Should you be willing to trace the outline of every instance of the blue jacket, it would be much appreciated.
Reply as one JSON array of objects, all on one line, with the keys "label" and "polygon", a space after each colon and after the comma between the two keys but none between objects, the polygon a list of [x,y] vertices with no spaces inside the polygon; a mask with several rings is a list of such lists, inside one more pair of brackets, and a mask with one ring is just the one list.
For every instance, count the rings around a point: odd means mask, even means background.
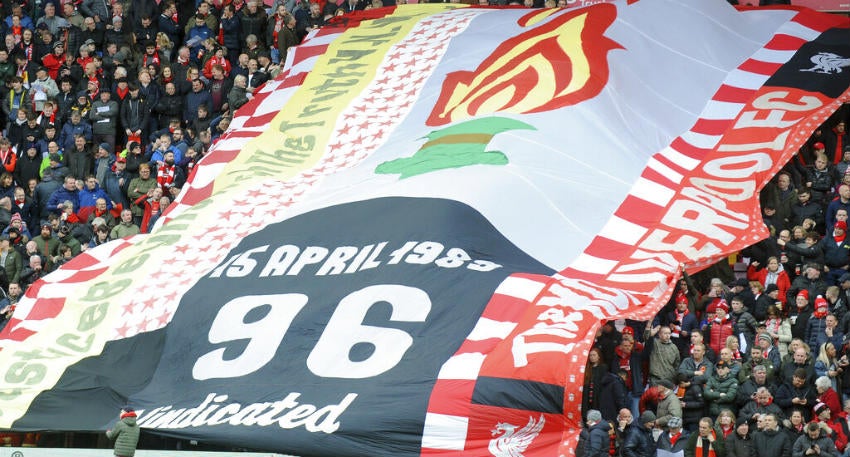
[{"label": "blue jacket", "polygon": [[111,200],[103,188],[96,184],[95,188],[92,191],[85,187],[79,192],[79,208],[74,207],[78,212],[80,208],[95,207],[97,198],[102,198],[106,200],[108,209],[112,210],[112,205]]},{"label": "blue jacket", "polygon": [[45,209],[57,215],[61,214],[62,210],[60,207],[66,201],[71,201],[74,206],[74,210],[77,211],[80,207],[79,194],[79,190],[68,191],[63,185],[51,195],[46,208]]}]

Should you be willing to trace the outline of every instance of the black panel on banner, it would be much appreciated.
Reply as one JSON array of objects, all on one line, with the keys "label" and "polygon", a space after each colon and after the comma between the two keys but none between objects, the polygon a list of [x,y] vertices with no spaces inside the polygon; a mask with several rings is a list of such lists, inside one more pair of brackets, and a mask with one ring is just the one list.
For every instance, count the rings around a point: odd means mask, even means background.
[{"label": "black panel on banner", "polygon": [[563,386],[533,381],[487,377],[479,377],[476,382],[471,403],[484,405],[554,414],[563,414],[564,390]]},{"label": "black panel on banner", "polygon": [[794,56],[767,80],[764,86],[777,87],[790,87],[812,92],[819,92],[831,98],[837,98],[850,87],[850,67],[845,66],[850,59],[850,29],[840,29],[834,28],[824,32],[816,39],[801,46]]}]

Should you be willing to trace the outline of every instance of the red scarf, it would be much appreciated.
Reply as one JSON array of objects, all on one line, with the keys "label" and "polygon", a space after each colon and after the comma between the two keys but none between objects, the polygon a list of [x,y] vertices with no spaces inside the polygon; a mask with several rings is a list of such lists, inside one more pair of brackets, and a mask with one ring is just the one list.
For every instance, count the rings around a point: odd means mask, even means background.
[{"label": "red scarf", "polygon": [[819,310],[815,310],[812,316],[819,319],[822,319],[826,317],[828,313],[828,308],[820,308]]},{"label": "red scarf", "polygon": [[840,236],[838,236],[833,233],[833,237],[837,245],[839,245],[844,242],[844,241],[846,237],[846,231],[844,231],[844,233]]},{"label": "red scarf", "polygon": [[678,440],[681,436],[681,432],[674,434],[670,434],[670,439],[671,445],[675,445]]},{"label": "red scarf", "polygon": [[224,46],[224,33],[223,24],[220,23],[220,25],[217,37],[217,41],[220,45]]},{"label": "red scarf", "polygon": [[163,191],[167,191],[173,183],[175,175],[175,165],[169,166],[164,163],[157,168],[157,182],[163,190]]},{"label": "red scarf", "polygon": [[[713,443],[706,438],[705,440],[702,436],[698,436],[696,441],[695,454],[694,452],[695,457],[716,457],[714,448]],[[716,441],[717,437],[714,430],[709,431]]]}]

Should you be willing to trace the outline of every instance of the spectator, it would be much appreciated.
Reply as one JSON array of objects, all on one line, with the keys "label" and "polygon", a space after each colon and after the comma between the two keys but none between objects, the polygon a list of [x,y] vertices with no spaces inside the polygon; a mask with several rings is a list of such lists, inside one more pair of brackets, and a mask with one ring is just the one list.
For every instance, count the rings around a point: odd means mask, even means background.
[{"label": "spectator", "polygon": [[783,417],[782,410],[773,401],[773,394],[765,387],[759,387],[755,394],[755,398],[746,403],[744,407],[739,411],[739,416],[747,418],[752,422],[755,422],[767,415],[775,415],[778,419]]},{"label": "spectator", "polygon": [[657,384],[659,395],[659,401],[657,406],[656,419],[656,425],[663,428],[669,426],[668,422],[673,418],[677,419],[680,428],[682,424],[682,409],[680,401],[674,391],[674,384],[666,379],[662,379]]},{"label": "spectator", "polygon": [[826,457],[839,457],[840,455],[835,446],[833,441],[828,437],[830,430],[826,430],[819,424],[815,422],[811,422],[805,426],[805,433],[794,443],[792,454],[795,457],[815,456]]},{"label": "spectator", "polygon": [[110,239],[120,239],[140,233],[139,228],[133,221],[133,213],[129,210],[123,210],[121,213],[121,222],[116,225],[110,232]]},{"label": "spectator", "polygon": [[74,146],[66,151],[64,155],[64,160],[68,167],[70,174],[74,176],[84,176],[90,173],[93,167],[92,153],[86,142],[83,134],[76,134],[74,138]]},{"label": "spectator", "polygon": [[713,416],[718,416],[723,409],[734,409],[735,405],[738,385],[738,381],[730,375],[730,366],[725,360],[719,360],[716,365],[716,371],[715,376],[709,377],[706,383],[704,393],[704,397],[708,403],[709,409],[709,413]]},{"label": "spectator", "polygon": [[762,420],[763,427],[753,434],[753,447],[757,456],[786,457],[791,457],[792,448],[792,444],[788,435],[779,429],[779,416],[767,412]]},{"label": "spectator", "polygon": [[681,451],[684,452],[689,436],[688,432],[682,430],[682,418],[673,416],[668,419],[668,429],[659,436],[657,444],[657,449],[674,454]]},{"label": "spectator", "polygon": [[803,369],[796,369],[793,375],[791,382],[785,382],[778,388],[775,400],[777,405],[783,409],[783,414],[789,418],[794,411],[801,411],[806,421],[810,419],[809,414],[810,409],[816,402],[817,392],[815,388],[806,382],[807,372]]},{"label": "spectator", "polygon": [[92,139],[95,144],[105,143],[110,146],[110,150],[114,150],[116,135],[116,130],[120,112],[119,106],[115,101],[111,100],[111,94],[109,88],[100,88],[98,101],[92,103],[91,111],[89,117],[92,123]]},{"label": "spectator", "polygon": [[711,418],[704,417],[699,420],[698,427],[698,433],[694,433],[690,435],[685,446],[684,451],[685,456],[692,457],[714,456],[721,457],[726,455],[725,443],[723,437],[718,437],[716,432],[713,428]]},{"label": "spectator", "polygon": [[158,187],[158,183],[151,175],[150,164],[144,163],[139,166],[139,177],[132,179],[129,184],[128,193],[128,197],[132,203],[130,207],[133,215],[133,221],[138,226],[140,225],[144,214],[144,207],[134,202],[143,196],[147,196],[148,192],[155,187]]},{"label": "spectator", "polygon": [[590,410],[587,415],[586,424],[588,428],[589,436],[587,444],[587,457],[607,457],[609,448],[609,439],[608,432],[609,426],[608,422],[602,419],[601,413],[597,410]]}]

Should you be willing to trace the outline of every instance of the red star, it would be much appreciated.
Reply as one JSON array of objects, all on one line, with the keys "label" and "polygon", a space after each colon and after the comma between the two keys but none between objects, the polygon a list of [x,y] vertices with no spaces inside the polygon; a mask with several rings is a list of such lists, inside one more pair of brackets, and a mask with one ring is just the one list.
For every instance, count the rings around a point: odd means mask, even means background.
[{"label": "red star", "polygon": [[130,327],[129,326],[125,324],[124,326],[116,328],[116,332],[122,337],[126,337],[127,333],[130,329]]},{"label": "red star", "polygon": [[182,254],[185,254],[190,248],[190,246],[186,245],[179,245],[174,248],[176,252],[178,252]]},{"label": "red star", "polygon": [[220,217],[224,219],[229,221],[232,216],[236,214],[231,210],[229,210],[225,212],[220,214]]},{"label": "red star", "polygon": [[153,273],[152,272],[149,276],[154,279],[158,279],[165,273],[160,270],[158,270]]},{"label": "red star", "polygon": [[407,49],[409,45],[409,44],[405,42],[401,42],[397,44],[394,46],[398,49]]},{"label": "red star", "polygon": [[193,280],[193,278],[189,277],[187,277],[178,282],[178,284],[182,285],[186,285],[190,284]]},{"label": "red star", "polygon": [[344,115],[344,119],[346,120],[353,119],[357,116],[353,113],[347,113]]},{"label": "red star", "polygon": [[437,54],[435,53],[425,59],[426,61],[433,62],[438,60],[440,56]]},{"label": "red star", "polygon": [[394,121],[391,119],[387,119],[387,120],[380,122],[380,124],[378,125],[388,127],[393,125]]},{"label": "red star", "polygon": [[158,321],[160,327],[164,327],[168,322],[171,317],[171,313],[170,313],[166,311],[161,315],[157,318],[157,323]]},{"label": "red star", "polygon": [[361,105],[354,107],[355,110],[360,112],[363,113],[364,113],[370,108],[366,105]]},{"label": "red star", "polygon": [[335,142],[337,143],[331,144],[328,146],[329,150],[329,152],[332,152],[339,149],[343,147],[343,144],[339,142]]},{"label": "red star", "polygon": [[264,194],[262,190],[252,190],[247,193],[247,195],[248,197],[255,198],[259,197]]},{"label": "red star", "polygon": [[171,265],[177,261],[175,258],[169,258],[162,261],[165,264]]},{"label": "red star", "polygon": [[384,130],[382,129],[380,129],[372,135],[373,140],[377,141],[378,140],[384,135]]},{"label": "red star", "polygon": [[386,58],[389,60],[399,60],[401,57],[401,53],[397,51],[392,54],[388,55]]},{"label": "red star", "polygon": [[371,96],[364,98],[363,101],[364,103],[373,104],[374,104],[375,101],[375,97]]},{"label": "red star", "polygon": [[155,308],[156,303],[155,299],[151,298],[150,298],[141,303],[145,306],[143,306],[142,310],[153,309]]},{"label": "red star", "polygon": [[352,126],[347,123],[346,123],[342,129],[339,132],[340,135],[345,135],[349,134],[350,130],[351,130]]},{"label": "red star", "polygon": [[410,69],[408,69],[407,72],[400,76],[401,79],[404,80],[410,79],[413,75],[413,71]]},{"label": "red star", "polygon": [[235,200],[234,203],[235,206],[249,206],[251,202],[245,199],[240,199],[242,200]]},{"label": "red star", "polygon": [[396,65],[392,63],[387,65],[386,64],[385,71],[388,72],[394,72],[396,68]]},{"label": "red star", "polygon": [[[376,84],[384,86],[389,84],[390,80],[387,76],[384,76],[384,77],[380,79],[375,81]],[[383,92],[381,89],[380,92]]]},{"label": "red star", "polygon": [[177,297],[177,293],[176,291],[172,291],[172,292],[167,295],[166,294],[163,298],[166,300],[166,304],[170,303],[175,301]]},{"label": "red star", "polygon": [[213,236],[212,239],[218,241],[223,241],[227,236],[227,234],[225,233],[220,233],[220,234]]},{"label": "red star", "polygon": [[132,314],[134,310],[135,304],[134,302],[130,302],[122,306],[123,311],[121,316],[123,316],[127,314]]},{"label": "red star", "polygon": [[258,228],[262,227],[264,223],[262,221],[258,221],[248,225],[253,228]]},{"label": "red star", "polygon": [[361,129],[365,130],[369,128],[370,124],[370,122],[366,121],[359,123],[360,130]]},{"label": "red star", "polygon": [[144,319],[143,321],[136,325],[136,331],[140,333],[146,330],[148,325],[151,321],[147,319]]},{"label": "red star", "polygon": [[243,216],[248,217],[250,217],[254,215],[255,210],[252,206],[246,213],[243,213]]},{"label": "red star", "polygon": [[195,258],[189,260],[188,261],[187,259],[186,264],[191,266],[194,267],[201,262],[201,259]]},{"label": "red star", "polygon": [[203,252],[208,252],[212,247],[212,246],[207,244],[199,248],[198,249]]},{"label": "red star", "polygon": [[[351,141],[352,144],[357,145],[361,145],[363,141],[363,137],[359,135],[357,135],[359,136],[355,139]],[[350,155],[346,154],[347,157],[350,157]]]}]

